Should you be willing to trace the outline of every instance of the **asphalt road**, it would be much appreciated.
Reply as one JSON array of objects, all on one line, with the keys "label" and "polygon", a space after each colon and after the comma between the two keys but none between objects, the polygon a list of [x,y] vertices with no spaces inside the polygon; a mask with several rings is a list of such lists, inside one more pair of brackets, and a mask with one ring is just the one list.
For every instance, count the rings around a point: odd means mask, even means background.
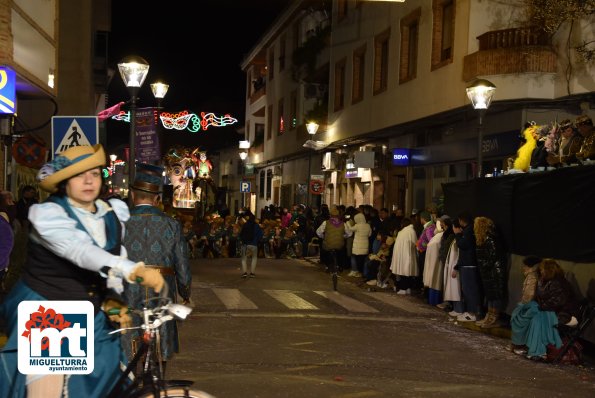
[{"label": "asphalt road", "polygon": [[194,313],[180,325],[181,351],[168,365],[168,378],[193,380],[196,388],[221,398],[258,397],[274,398],[331,397],[353,398],[376,397],[595,397],[595,372],[591,366],[569,366],[538,363],[516,356],[508,351],[509,339],[485,334],[468,329],[450,321],[445,313],[424,303],[418,297],[400,296],[388,291],[369,292],[352,278],[340,278],[338,292],[333,292],[330,277],[319,266],[303,260],[259,259],[255,279],[241,279],[240,259],[192,260]]}]

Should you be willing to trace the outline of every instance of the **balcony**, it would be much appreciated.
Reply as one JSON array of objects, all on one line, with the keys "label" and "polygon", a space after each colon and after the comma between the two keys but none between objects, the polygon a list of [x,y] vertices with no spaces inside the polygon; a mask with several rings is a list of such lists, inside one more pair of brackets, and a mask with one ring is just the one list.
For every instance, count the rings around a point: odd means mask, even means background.
[{"label": "balcony", "polygon": [[464,61],[463,77],[465,81],[470,81],[479,76],[505,74],[534,73],[556,73],[557,59],[549,36],[542,29],[532,28],[517,28],[486,32],[477,38],[479,42],[479,51],[465,56]]}]

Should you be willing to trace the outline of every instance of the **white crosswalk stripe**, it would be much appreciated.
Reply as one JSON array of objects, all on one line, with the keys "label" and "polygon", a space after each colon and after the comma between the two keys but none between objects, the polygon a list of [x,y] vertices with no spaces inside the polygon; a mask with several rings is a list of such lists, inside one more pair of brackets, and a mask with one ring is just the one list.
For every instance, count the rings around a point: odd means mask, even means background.
[{"label": "white crosswalk stripe", "polygon": [[275,299],[290,309],[309,310],[319,310],[316,306],[303,299],[291,291],[287,290],[263,290],[268,294]]},{"label": "white crosswalk stripe", "polygon": [[[335,291],[300,291],[276,289],[265,289],[261,291],[290,310],[309,310],[318,312],[326,306],[324,302],[311,295],[313,293],[327,300],[327,304],[339,306],[351,313],[379,313],[379,310],[357,299]],[[262,296],[258,296],[257,292],[253,290],[242,293],[239,288],[213,288],[199,290],[211,290],[219,302],[228,310],[259,310],[259,306],[252,299],[258,302],[266,308],[266,304],[262,302]],[[434,309],[399,296],[388,294],[361,292],[366,297],[372,299],[371,303],[380,305],[385,304],[412,314],[432,314],[436,312]],[[197,302],[202,302],[208,306],[217,305],[213,301],[205,303],[204,299],[197,299]],[[250,298],[245,295],[249,293]]]},{"label": "white crosswalk stripe", "polygon": [[351,312],[355,312],[376,313],[379,311],[374,308],[369,306],[359,301],[349,297],[337,292],[319,291],[314,292],[330,300],[346,309]]},{"label": "white crosswalk stripe", "polygon": [[436,314],[436,311],[426,305],[417,304],[410,301],[403,297],[399,297],[395,295],[384,294],[374,293],[369,293],[365,292],[364,294],[375,299],[383,302],[392,306],[403,310],[412,313]]},{"label": "white crosswalk stripe", "polygon": [[249,299],[238,290],[240,289],[212,288],[214,293],[225,306],[227,309],[234,310],[242,310],[257,309],[258,307]]}]

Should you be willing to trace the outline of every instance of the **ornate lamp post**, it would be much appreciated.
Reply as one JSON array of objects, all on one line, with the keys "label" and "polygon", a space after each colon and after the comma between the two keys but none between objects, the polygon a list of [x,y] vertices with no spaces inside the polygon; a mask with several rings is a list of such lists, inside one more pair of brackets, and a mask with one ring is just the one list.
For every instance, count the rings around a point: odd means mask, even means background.
[{"label": "ornate lamp post", "polygon": [[122,79],[129,91],[131,97],[130,118],[129,158],[128,160],[129,174],[128,178],[130,182],[134,182],[135,166],[135,150],[136,128],[136,106],[137,94],[147,75],[149,68],[147,61],[140,57],[136,56],[130,56],[125,58],[117,65]]},{"label": "ornate lamp post", "polygon": [[495,85],[489,81],[484,79],[478,79],[466,88],[467,95],[471,102],[474,109],[479,111],[478,138],[477,177],[482,177],[482,170],[483,156],[482,152],[483,132],[483,117],[490,105],[491,101],[496,89]]},{"label": "ornate lamp post", "polygon": [[167,92],[169,87],[169,85],[159,81],[154,83],[153,82],[150,86],[152,92],[157,101],[157,108],[161,110],[161,103]]},{"label": "ornate lamp post", "polygon": [[[306,190],[307,188],[307,205],[310,206],[311,198],[310,186],[311,180],[311,165],[312,151],[309,152],[308,161],[308,168],[307,185]],[[315,135],[318,130],[319,126],[316,122],[312,121],[305,125],[309,135],[311,136]]]},{"label": "ornate lamp post", "polygon": [[111,175],[110,180],[112,192],[113,192],[114,188],[114,183],[113,185],[114,180],[115,168],[115,162],[117,159],[117,155],[113,154],[110,154],[109,156],[111,163]]}]

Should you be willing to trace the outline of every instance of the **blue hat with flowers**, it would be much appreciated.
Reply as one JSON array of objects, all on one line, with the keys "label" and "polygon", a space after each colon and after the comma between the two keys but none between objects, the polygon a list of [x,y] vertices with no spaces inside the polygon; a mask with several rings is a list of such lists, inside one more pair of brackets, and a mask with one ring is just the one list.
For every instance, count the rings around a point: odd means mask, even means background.
[{"label": "blue hat with flowers", "polygon": [[137,163],[136,168],[135,179],[131,187],[133,189],[155,194],[158,194],[162,192],[163,175],[164,168],[160,166],[143,163]]}]

